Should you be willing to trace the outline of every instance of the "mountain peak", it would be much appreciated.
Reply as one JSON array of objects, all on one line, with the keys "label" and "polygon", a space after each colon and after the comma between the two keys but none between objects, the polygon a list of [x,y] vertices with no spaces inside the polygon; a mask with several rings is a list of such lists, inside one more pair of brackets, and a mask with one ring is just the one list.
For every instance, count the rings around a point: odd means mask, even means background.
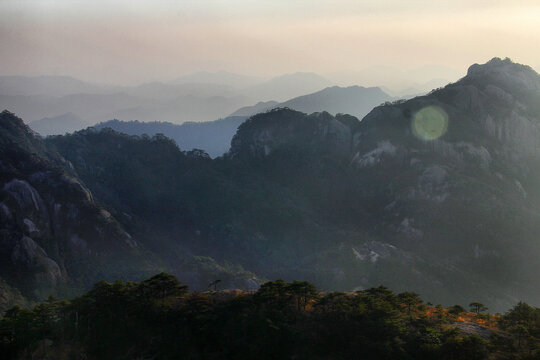
[{"label": "mountain peak", "polygon": [[323,152],[341,155],[347,153],[352,145],[352,136],[354,129],[359,123],[357,118],[347,115],[339,115],[333,116],[327,112],[315,112],[310,115],[285,107],[281,107],[255,115],[240,125],[236,134],[232,140],[229,154],[232,158],[241,159],[258,159],[263,158],[279,150],[297,151],[325,150]]},{"label": "mountain peak", "polygon": [[0,121],[2,121],[2,123],[9,122],[15,123],[21,126],[24,126],[24,124],[23,120],[19,118],[13,113],[6,109],[0,113]]},{"label": "mountain peak", "polygon": [[3,136],[1,138],[10,140],[16,142],[23,138],[31,138],[33,139],[37,134],[29,128],[23,121],[13,113],[7,110],[5,110],[0,113],[0,129]]},{"label": "mountain peak", "polygon": [[476,63],[470,66],[467,73],[467,76],[473,76],[479,74],[483,74],[491,72],[507,72],[511,71],[516,72],[530,72],[537,73],[529,66],[513,62],[509,57],[502,59],[498,57],[495,57],[490,60],[484,64],[480,64]]},{"label": "mountain peak", "polygon": [[493,81],[510,85],[517,85],[532,90],[536,90],[540,89],[540,78],[537,72],[529,66],[516,63],[509,58],[502,59],[497,57],[495,57],[484,64],[474,64],[469,67],[467,74],[466,79],[484,81],[489,79]]}]

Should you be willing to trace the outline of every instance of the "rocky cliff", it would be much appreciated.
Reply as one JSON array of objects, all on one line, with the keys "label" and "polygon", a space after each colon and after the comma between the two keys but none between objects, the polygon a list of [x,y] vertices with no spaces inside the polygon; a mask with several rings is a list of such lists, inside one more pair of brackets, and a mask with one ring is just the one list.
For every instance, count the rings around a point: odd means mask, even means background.
[{"label": "rocky cliff", "polygon": [[523,297],[537,298],[531,278],[540,268],[537,259],[540,252],[537,184],[540,180],[538,168],[540,137],[540,108],[539,75],[529,67],[496,58],[483,65],[473,64],[464,78],[430,94],[407,101],[377,108],[364,118],[355,139],[351,163],[361,173],[367,194],[366,201],[370,202],[395,246],[431,259],[440,268],[441,274],[461,273],[462,281],[473,292],[475,287],[490,295],[492,303],[503,298],[517,300]]},{"label": "rocky cliff", "polygon": [[47,147],[19,118],[8,112],[2,112],[0,116],[0,213],[1,234],[0,251],[0,265],[2,277],[28,297],[35,298],[82,285],[102,277],[125,276],[122,272],[127,270],[116,271],[126,259],[137,255],[137,241],[130,236],[108,212],[96,202],[90,190],[80,181],[68,162],[55,151]]}]

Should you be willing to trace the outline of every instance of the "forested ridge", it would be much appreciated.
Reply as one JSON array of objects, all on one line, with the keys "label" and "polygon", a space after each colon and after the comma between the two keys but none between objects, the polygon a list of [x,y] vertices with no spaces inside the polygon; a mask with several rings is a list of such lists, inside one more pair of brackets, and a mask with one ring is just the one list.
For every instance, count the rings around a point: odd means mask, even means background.
[{"label": "forested ridge", "polygon": [[425,302],[414,292],[395,293],[383,286],[347,293],[321,292],[308,282],[302,281],[285,282],[281,280],[266,282],[257,291],[215,290],[202,293],[192,292],[173,275],[161,273],[141,282],[99,282],[87,293],[70,301],[51,298],[31,308],[12,307],[0,320],[0,358],[6,359],[306,359],[540,359],[540,309],[520,302],[504,314],[487,314],[485,304],[472,302],[468,313],[460,304],[447,308]]}]

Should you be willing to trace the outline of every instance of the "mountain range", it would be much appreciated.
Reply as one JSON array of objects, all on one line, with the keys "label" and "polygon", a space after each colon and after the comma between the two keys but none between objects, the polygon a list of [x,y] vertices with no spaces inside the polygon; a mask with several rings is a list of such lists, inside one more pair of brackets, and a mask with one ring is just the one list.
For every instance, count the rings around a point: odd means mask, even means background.
[{"label": "mountain range", "polygon": [[80,119],[78,130],[95,124],[102,121],[116,118],[129,120],[142,119],[149,121],[167,121],[175,123],[180,123],[188,121],[201,121],[218,118],[252,102],[251,98],[240,96],[206,96],[182,95],[171,99],[163,98],[158,99],[133,95],[125,92],[109,94],[75,94],[58,97],[50,97],[39,95],[8,95],[0,96],[0,106],[13,112],[20,114],[31,124],[36,125],[36,129],[44,135],[65,133],[74,122],[70,121],[64,126],[63,119],[70,115],[71,119]]},{"label": "mountain range", "polygon": [[[375,105],[368,101],[366,106],[350,104],[344,104],[344,100],[356,89],[358,96],[376,97],[375,89],[351,86],[346,90],[332,89],[333,82],[313,73],[295,73],[283,75],[267,80],[260,78],[223,72],[212,73],[202,72],[184,76],[168,82],[151,82],[133,86],[116,86],[90,83],[64,76],[42,76],[38,77],[8,76],[0,77],[0,108],[4,108],[18,114],[35,130],[45,136],[71,132],[111,119],[118,119],[123,121],[168,122],[179,124],[186,122],[202,122],[225,117],[229,114],[236,116],[249,116],[284,102],[286,106],[308,112],[315,111],[343,112],[362,117]],[[319,96],[320,105],[302,102],[313,100],[315,94],[325,89]],[[440,81],[430,81],[429,89],[441,85]],[[409,88],[410,94],[422,93],[425,91]],[[311,100],[301,99],[308,94]]]},{"label": "mountain range", "polygon": [[399,97],[424,94],[435,88],[443,86],[463,76],[462,71],[445,66],[437,65],[425,65],[421,67],[405,70],[392,67],[379,65],[370,67],[361,70],[351,71],[342,71],[326,74],[327,78],[331,79],[336,85],[345,86],[349,86],[357,84],[362,84],[365,86],[378,86],[391,95]]},{"label": "mountain range", "polygon": [[92,94],[101,93],[109,91],[114,91],[114,88],[103,85],[92,84],[67,76],[39,76],[35,77],[23,76],[0,76],[0,95],[7,96],[42,96],[59,97],[74,94],[87,93]]},{"label": "mountain range", "polygon": [[[163,122],[148,122],[130,121],[130,122],[115,120],[100,123],[93,127],[99,129],[109,127],[117,131],[132,135],[138,135],[147,134],[151,136],[161,133],[176,141],[181,149],[191,149],[195,148],[204,150],[212,157],[220,156],[227,152],[232,138],[240,124],[250,116],[277,108],[288,108],[308,113],[327,111],[332,114],[345,113],[361,118],[367,114],[373,107],[394,99],[378,88],[367,88],[356,86],[342,88],[333,86],[314,93],[294,98],[284,102],[280,103],[274,101],[260,102],[252,106],[242,107],[224,119],[208,122],[190,122],[179,125]],[[35,122],[30,125],[39,132],[40,124]]]},{"label": "mountain range", "polygon": [[496,58],[483,65],[473,64],[463,79],[423,96],[377,106],[361,120],[351,115],[317,112],[309,114],[283,107],[254,115],[239,125],[226,155],[212,160],[203,150],[181,151],[173,140],[159,134],[152,137],[121,134],[112,130],[90,128],[67,135],[39,138],[13,113],[5,112],[0,116],[0,167],[0,206],[2,237],[0,278],[9,286],[11,299],[22,296],[33,301],[51,292],[64,293],[88,287],[96,278],[139,279],[157,269],[169,270],[195,289],[204,289],[211,280],[221,279],[226,287],[252,288],[265,279],[306,279],[327,290],[350,291],[384,284],[397,291],[414,290],[432,302],[445,304],[481,301],[497,312],[520,300],[539,304],[540,208],[540,169],[540,77],[531,67]]},{"label": "mountain range", "polygon": [[313,73],[298,73],[282,75],[268,80],[223,72],[215,73],[198,73],[186,76],[167,82],[155,82],[132,86],[116,86],[87,83],[70,77],[60,76],[42,76],[38,77],[8,76],[0,77],[0,108],[8,109],[22,117],[43,135],[62,134],[73,130],[73,124],[78,121],[77,130],[111,119],[171,122],[175,123],[208,121],[226,116],[239,108],[264,99],[284,101],[289,98],[313,92],[332,84],[331,82]]},{"label": "mountain range", "polygon": [[361,86],[340,87],[336,86],[332,86],[313,93],[292,98],[283,102],[260,102],[255,105],[241,108],[230,115],[235,116],[251,116],[255,114],[276,108],[284,107],[308,113],[325,111],[332,114],[343,113],[352,115],[361,119],[376,106],[395,99],[377,87],[366,88]]}]

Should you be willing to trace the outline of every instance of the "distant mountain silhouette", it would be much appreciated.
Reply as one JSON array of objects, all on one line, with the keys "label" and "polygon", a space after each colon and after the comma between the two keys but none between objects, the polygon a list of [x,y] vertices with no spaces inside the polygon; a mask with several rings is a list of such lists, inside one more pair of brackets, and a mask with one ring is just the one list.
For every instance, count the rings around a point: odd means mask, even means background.
[{"label": "distant mountain silhouette", "polygon": [[305,94],[315,92],[332,85],[332,82],[314,73],[297,72],[293,74],[288,74],[276,77],[260,84],[255,85],[246,89],[247,93],[251,94],[252,97],[265,101],[273,100],[276,101],[282,101]]},{"label": "distant mountain silhouette", "polygon": [[413,69],[405,70],[387,66],[373,66],[365,69],[353,71],[341,71],[333,73],[327,75],[327,77],[338,85],[343,86],[349,86],[357,84],[361,84],[365,86],[378,86],[387,90],[388,93],[394,96],[405,96],[417,94],[424,94],[435,88],[438,88],[458,79],[465,74],[460,71],[445,66],[435,65],[428,65]]},{"label": "distant mountain silhouette", "polygon": [[244,88],[263,81],[261,78],[252,76],[237,74],[224,71],[212,72],[206,72],[199,72],[182,76],[170,82],[172,84],[204,84],[223,85],[235,88]]},{"label": "distant mountain silhouette", "polygon": [[[0,107],[16,113],[30,123],[40,120],[39,129],[49,134],[53,131],[60,134],[114,118],[122,120],[158,121],[175,123],[208,121],[225,116],[242,107],[267,97],[285,99],[322,89],[330,83],[316,74],[308,73],[299,73],[281,76],[267,81],[258,78],[224,72],[210,73],[201,72],[183,77],[168,83],[155,82],[132,86],[109,86],[92,84],[68,77],[49,76],[37,77],[8,76],[0,78]],[[68,113],[73,114],[69,127],[64,129],[59,127]],[[80,118],[80,125],[76,128],[75,123],[76,118]]]},{"label": "distant mountain silhouette", "polygon": [[228,149],[233,136],[241,123],[250,116],[279,107],[286,107],[308,113],[327,111],[332,114],[341,113],[347,113],[361,118],[365,115],[374,107],[382,103],[394,99],[377,88],[365,88],[357,86],[345,88],[335,87],[327,88],[315,93],[295,98],[282,103],[273,101],[256,103],[256,105],[241,108],[226,118],[212,122],[190,123],[179,125],[155,122],[124,122],[116,120],[98,124],[96,128],[110,127],[114,130],[128,134],[137,135],[147,134],[151,136],[158,133],[162,133],[176,141],[181,149],[188,150],[195,148],[202,149],[207,152],[211,157],[222,156]]},{"label": "distant mountain silhouette", "polygon": [[376,87],[368,88],[359,86],[343,87],[333,86],[314,93],[294,98],[290,100],[280,103],[278,107],[286,107],[307,113],[327,111],[332,114],[342,113],[352,115],[361,119],[376,106],[395,99]]},{"label": "distant mountain silhouette", "polygon": [[33,130],[44,136],[57,134],[70,133],[81,129],[81,125],[84,124],[83,120],[76,115],[72,113],[67,113],[62,115],[54,117],[48,117],[38,120],[30,122],[29,125]]},{"label": "distant mountain silhouette", "polygon": [[[178,124],[188,121],[210,121],[230,114],[234,116],[248,116],[271,108],[278,103],[316,92],[333,85],[332,81],[313,73],[297,73],[278,76],[269,80],[221,71],[223,72],[203,72],[187,75],[170,82],[153,82],[132,86],[118,86],[95,84],[64,76],[0,76],[0,108],[7,109],[15,113],[29,123],[41,120],[39,128],[49,134],[53,131],[60,134],[85,127],[114,118],[125,121],[137,120],[142,121],[164,121]],[[418,95],[446,83],[444,80],[431,80],[428,84],[408,82],[411,87],[396,95]],[[326,102],[325,106],[309,106],[298,103],[289,105],[307,112],[327,110],[334,113],[331,100]],[[68,128],[61,128],[61,124],[68,112],[74,115]],[[355,108],[339,110],[335,111],[349,112],[360,116],[366,113]],[[80,126],[75,126],[76,117],[80,119]],[[350,73],[346,78],[350,80],[354,78]],[[436,68],[429,71],[435,74]]]},{"label": "distant mountain silhouette", "polygon": [[241,95],[234,87],[220,84],[194,83],[182,83],[178,84],[155,82],[150,83],[146,83],[136,86],[130,87],[126,87],[122,90],[127,94],[142,98],[146,98],[160,100],[172,100],[183,97],[192,96],[202,98],[207,98],[216,96],[231,97],[239,96]]},{"label": "distant mountain silhouette", "polygon": [[275,101],[268,101],[264,102],[258,102],[257,104],[249,106],[243,107],[230,114],[230,116],[250,116],[273,109],[274,108],[279,107],[280,103],[279,103]]},{"label": "distant mountain silhouette", "polygon": [[114,92],[117,87],[103,85],[93,84],[76,79],[71,77],[65,76],[0,76],[0,95],[37,95],[55,97],[66,96],[64,95],[83,93],[95,93]]},{"label": "distant mountain silhouette", "polygon": [[[72,113],[81,119],[80,126],[76,129],[81,129],[105,120],[112,119],[133,120],[138,119],[150,121],[166,121],[179,124],[188,121],[204,121],[210,119],[216,119],[253,101],[249,98],[238,96],[229,97],[217,96],[203,97],[188,95],[167,99],[158,99],[136,96],[125,93],[116,93],[112,94],[76,94],[55,98],[39,96],[0,96],[0,107],[18,113],[30,123],[36,120],[41,120],[41,128],[54,128],[54,124],[50,126],[46,125],[47,121],[55,122],[56,117],[68,113]],[[67,130],[57,129],[62,134]]]},{"label": "distant mountain silhouette", "polygon": [[182,150],[202,149],[212,157],[221,156],[229,150],[230,142],[238,127],[248,117],[236,116],[231,116],[226,118],[208,122],[187,122],[180,125],[164,122],[152,122],[126,121],[113,120],[97,124],[93,128],[98,129],[110,128],[118,132],[133,135],[141,135],[146,134],[152,136],[161,133],[174,140]]},{"label": "distant mountain silhouette", "polygon": [[267,102],[260,102],[255,105],[242,108],[230,115],[236,115],[251,116],[274,108],[285,107],[308,113],[326,111],[332,114],[343,113],[352,115],[361,118],[364,116],[376,106],[384,102],[394,100],[394,98],[387,94],[379,88],[375,87],[369,88],[358,86],[343,87],[333,86],[313,93],[301,96],[279,103],[271,101]]}]

